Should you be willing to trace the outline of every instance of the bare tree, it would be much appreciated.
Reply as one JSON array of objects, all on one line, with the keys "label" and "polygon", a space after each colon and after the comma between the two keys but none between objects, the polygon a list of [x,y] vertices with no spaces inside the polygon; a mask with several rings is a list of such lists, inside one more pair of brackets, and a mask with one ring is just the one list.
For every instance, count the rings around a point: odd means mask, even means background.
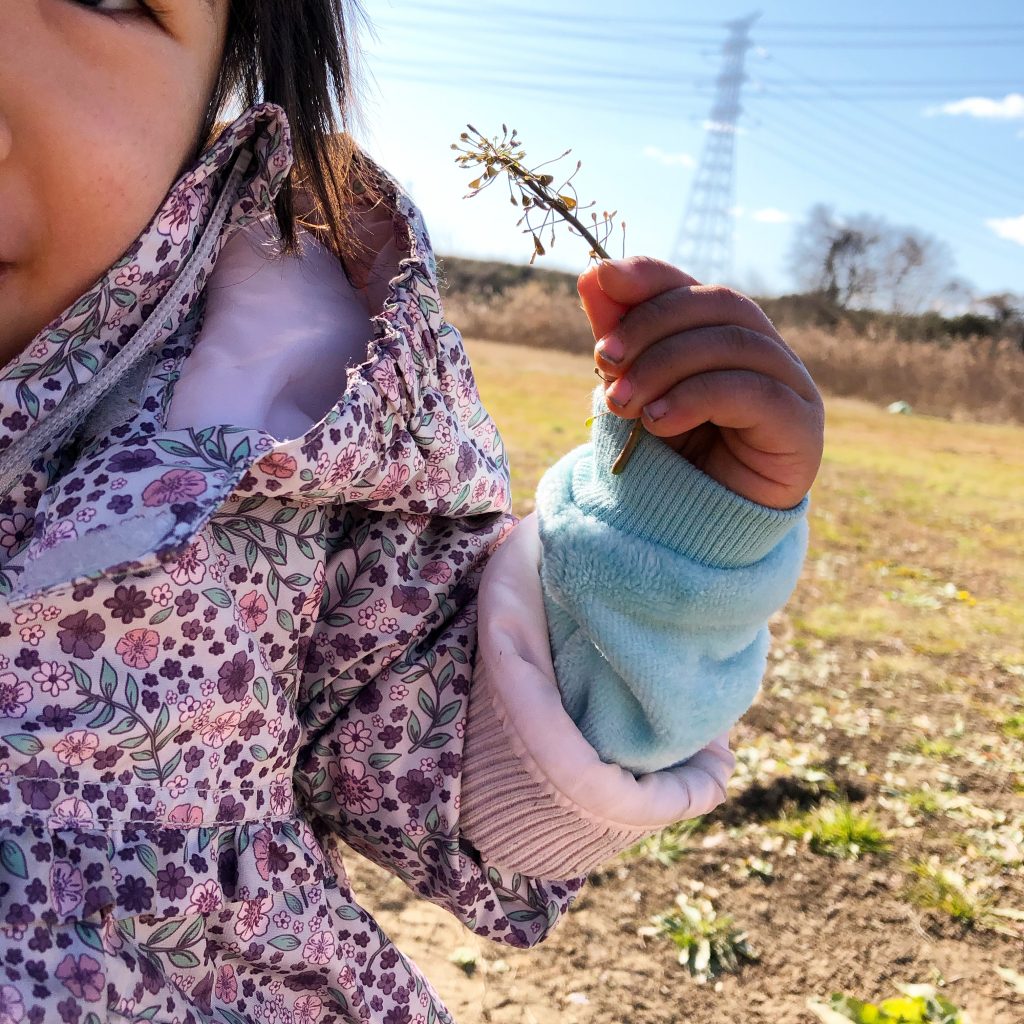
[{"label": "bare tree", "polygon": [[974,307],[976,300],[975,286],[968,280],[962,277],[954,275],[942,284],[936,301],[938,305],[938,311],[946,315],[953,315],[965,313]]},{"label": "bare tree", "polygon": [[874,255],[881,239],[881,222],[867,215],[848,221],[836,217],[829,206],[817,203],[809,212],[807,221],[797,229],[790,252],[790,268],[802,286],[822,294],[833,304],[846,308],[870,298],[877,286],[878,268]]},{"label": "bare tree", "polygon": [[890,225],[882,218],[863,213],[853,218],[837,217],[830,206],[817,204],[809,210],[806,221],[796,229],[789,255],[790,267],[801,287],[823,294],[834,304],[844,308],[869,305],[902,313],[920,312],[923,306],[941,298],[950,280],[954,262],[951,251],[945,243],[915,228]]},{"label": "bare tree", "polygon": [[950,280],[955,261],[948,244],[913,227],[887,227],[884,233],[883,271],[880,278],[881,284],[877,298],[878,304],[897,313],[911,314],[921,312],[923,306],[939,297]]},{"label": "bare tree", "polygon": [[1024,296],[1007,291],[982,297],[977,300],[977,304],[988,311],[998,325],[998,337],[1015,339],[1018,348],[1024,352]]}]

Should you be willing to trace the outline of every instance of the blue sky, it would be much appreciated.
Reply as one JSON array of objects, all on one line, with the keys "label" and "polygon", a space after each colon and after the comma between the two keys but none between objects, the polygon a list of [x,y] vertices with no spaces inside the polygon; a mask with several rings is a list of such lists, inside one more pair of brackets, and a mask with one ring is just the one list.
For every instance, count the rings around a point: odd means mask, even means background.
[{"label": "blue sky", "polygon": [[[625,252],[671,260],[705,134],[727,21],[761,11],[752,33],[736,152],[734,284],[749,292],[778,293],[792,287],[785,256],[793,233],[815,201],[831,204],[839,216],[869,213],[922,229],[950,243],[958,272],[981,292],[1024,289],[1024,6],[1015,0],[963,3],[946,0],[875,0],[822,4],[819,0],[695,3],[636,0],[627,5],[609,0],[499,0],[472,4],[462,0],[363,0],[374,31],[361,30],[363,119],[352,127],[359,140],[406,187],[423,212],[438,253],[527,263],[533,245],[519,227],[503,181],[466,200],[471,173],[456,164],[450,145],[469,122],[489,136],[500,134],[502,121],[517,129],[531,165],[573,152],[548,168],[560,182],[582,161],[574,182],[581,202],[626,220]],[[536,265],[579,272],[588,264],[585,242],[559,227],[554,247]],[[622,255],[623,233],[617,229],[608,241],[613,256]]]}]

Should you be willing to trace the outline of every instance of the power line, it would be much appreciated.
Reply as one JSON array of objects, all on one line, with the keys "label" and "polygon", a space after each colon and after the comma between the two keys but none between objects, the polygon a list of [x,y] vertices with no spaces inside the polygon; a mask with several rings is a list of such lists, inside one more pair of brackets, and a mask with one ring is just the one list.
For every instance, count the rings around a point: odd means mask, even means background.
[{"label": "power line", "polygon": [[[571,34],[572,42],[599,42],[616,47],[626,44],[646,47],[657,46],[719,48],[723,39],[720,35],[701,37],[666,34],[653,38],[647,34],[621,34],[616,32],[606,33],[575,28]],[[538,34],[544,30],[519,23],[513,25],[476,22],[457,26],[460,36],[484,36],[506,44],[518,38],[533,43],[538,42]],[[422,41],[424,33],[435,32],[439,29],[431,9],[430,20],[418,21],[408,18],[386,26],[390,35],[399,32],[413,32],[418,40]],[[560,32],[548,40],[565,51],[566,33]],[[444,32],[444,45],[450,48],[452,40],[451,30]]]},{"label": "power line", "polygon": [[996,23],[941,24],[925,23],[882,24],[876,23],[854,24],[779,22],[765,22],[762,27],[766,30],[803,31],[834,31],[844,33],[855,32],[891,34],[895,32],[908,32],[916,34],[923,32],[948,32],[960,35],[966,32],[980,31],[987,32],[1024,32],[1024,22]]},{"label": "power line", "polygon": [[[880,79],[861,76],[856,78],[816,79],[822,86],[835,87],[875,87],[879,86],[892,87],[915,87],[934,86],[949,90],[991,87],[1013,89],[1024,87],[1024,80],[1009,81],[1005,79],[968,79],[958,80],[938,78],[930,79]],[[753,79],[771,85],[784,85],[793,83],[791,78],[777,77]]]},{"label": "power line", "polygon": [[[499,80],[512,87],[536,81],[538,76],[543,76],[545,82],[554,85],[578,86],[597,92],[606,89],[631,89],[637,98],[673,100],[683,95],[714,95],[714,80],[688,74],[673,78],[670,73],[648,73],[624,71],[603,72],[587,65],[571,64],[549,67],[533,63],[529,54],[520,54],[524,65],[517,68],[488,61],[458,61],[460,81],[479,81],[479,75],[492,82]],[[885,91],[848,95],[832,90],[831,97],[823,95],[819,87],[794,88],[793,78],[751,79],[752,94],[759,98],[786,100],[792,97],[811,100],[837,98],[856,100],[932,101],[941,102],[949,98],[948,92],[942,95],[922,92]],[[421,70],[428,75],[437,71],[437,63],[404,60],[383,55],[374,57],[374,63],[384,69]],[[862,87],[873,89],[881,83],[861,80]],[[769,81],[777,84],[761,88]]]},{"label": "power line", "polygon": [[[498,74],[482,65],[481,74],[473,79],[474,88],[485,91],[528,93],[542,96],[551,101],[635,116],[638,112],[636,105],[617,102],[625,90],[629,92],[629,100],[645,102],[643,112],[652,115],[673,116],[679,113],[679,101],[687,99],[700,99],[705,93],[676,89],[664,91],[628,90],[624,83],[612,78],[600,83],[586,82],[539,82],[520,74]],[[465,90],[468,76],[439,71],[435,65],[419,70],[417,66],[404,62],[385,62],[384,77],[421,84],[428,83]],[[778,96],[757,95],[757,100],[783,99],[792,107],[800,105],[814,113],[813,98],[821,99],[820,94],[805,95],[788,93]],[[944,179],[961,193],[969,194],[970,185],[959,179],[954,183],[943,170],[932,165],[925,172],[932,182]],[[877,139],[879,129],[860,117],[869,135]],[[910,158],[905,150],[900,152],[894,166],[905,166]],[[969,171],[974,178],[984,172],[984,168],[972,163]],[[900,122],[892,120],[902,139],[907,130]],[[1012,187],[1019,188],[1021,183],[1011,178]],[[604,88],[611,92],[610,98],[601,94]],[[388,68],[388,63],[396,65],[398,70]],[[830,122],[825,121],[826,128],[832,127]]]},{"label": "power line", "polygon": [[[449,61],[445,67],[457,69],[446,77],[435,62],[419,73],[416,64],[382,57],[386,76],[421,83],[427,81],[464,91],[469,83],[475,88],[539,95],[549,102],[636,115],[639,109],[655,115],[678,116],[680,101],[708,95],[705,83],[716,79],[691,73],[680,77],[652,72],[649,58],[645,62],[645,72],[603,71],[586,64],[565,64],[565,46],[579,39],[597,40],[619,45],[642,40],[647,59],[652,43],[671,45],[674,53],[679,48],[661,34],[641,39],[573,31],[571,40],[553,38],[551,33],[538,29],[520,46],[524,26],[522,17],[498,37],[479,23],[469,26],[470,32],[495,54],[511,53],[519,64],[513,70],[485,58],[481,62]],[[996,79],[950,82],[940,79],[884,80],[886,92],[878,92],[882,80],[860,79],[815,79],[791,67],[772,53],[769,59],[797,76],[798,81],[784,77],[763,80],[770,88],[759,93],[761,100],[790,102],[814,110],[814,102],[837,100],[853,106],[863,125],[866,119],[877,150],[878,120],[899,130],[901,143],[910,134],[970,165],[970,173],[975,180],[986,172],[1000,176],[997,168],[985,169],[959,152],[896,119],[864,105],[866,100],[879,96],[906,101],[919,95],[919,88],[966,89],[996,85],[1009,90],[1015,86]],[[912,203],[949,221],[961,221],[974,233],[981,232],[984,239],[967,236],[961,243],[1004,260],[1008,252],[956,203],[938,210],[923,199],[919,182],[900,179],[890,170],[884,172],[887,189],[910,194]],[[765,144],[760,137],[751,141],[789,163],[806,170],[808,135],[779,130],[780,137],[788,136],[800,158],[795,160]],[[812,153],[812,159],[829,166],[828,180],[852,174],[848,164],[830,162],[825,153]],[[424,45],[423,34],[438,31],[436,21],[420,29],[407,21],[399,29],[414,32],[420,48]],[[920,161],[914,150],[903,150],[891,162],[897,170]],[[554,71],[526,66],[544,56],[559,63]],[[988,201],[956,182],[957,195],[979,203]],[[935,186],[943,175],[930,167],[924,171],[928,183]],[[551,42],[559,50],[543,52],[538,43]],[[688,45],[707,46],[706,40],[687,39]],[[842,148],[851,145],[848,134],[840,133]],[[1021,184],[1008,173],[1005,178],[1017,190]],[[855,173],[857,187],[864,186],[864,173]],[[470,44],[473,55],[481,55],[482,46]],[[835,124],[827,121],[826,129],[836,132]],[[771,41],[772,48],[787,44]],[[387,64],[399,65],[388,71]]]},{"label": "power line", "polygon": [[[1007,258],[1007,253],[1005,249],[999,249],[994,245],[987,245],[982,239],[969,236],[960,236],[955,243],[945,239],[954,251],[965,246],[977,252],[1005,263]],[[800,159],[793,157],[789,154],[766,143],[760,137],[752,137],[751,142],[762,150],[771,154],[791,167],[806,171],[806,167]],[[996,241],[993,235],[992,242]]]},{"label": "power line", "polygon": [[829,103],[836,99],[848,101],[852,103],[864,102],[913,103],[917,104],[926,103],[937,104],[950,102],[950,92],[932,92],[919,91],[915,92],[899,91],[843,93],[837,92],[826,97],[819,92],[784,90],[778,88],[762,89],[751,89],[751,95],[772,100],[785,101],[792,97],[807,100]]},{"label": "power line", "polygon": [[[878,40],[820,39],[771,37],[767,40],[772,46],[785,49],[938,49],[1021,47],[1024,43],[1024,34],[1004,34],[984,39],[966,38],[961,34],[944,38],[927,39],[915,36],[903,41],[886,37]],[[700,36],[674,31],[664,25],[660,25],[656,33],[613,29],[606,32],[579,29],[577,21],[571,29],[571,38],[575,41],[601,42],[616,47],[640,45],[647,50],[653,47],[721,47],[722,36]],[[463,35],[496,35],[505,41],[517,37],[535,41],[543,32],[558,33],[551,41],[564,45],[569,30],[556,29],[546,30],[520,17],[509,23],[472,21],[458,24],[458,32]],[[436,10],[431,8],[428,21],[415,21],[407,16],[396,22],[383,21],[389,32],[412,30],[421,38],[423,33],[437,30]],[[451,30],[445,33],[445,45],[451,44]],[[720,31],[723,26],[713,26]]]},{"label": "power line", "polygon": [[[830,183],[845,177],[847,184],[862,189],[865,181],[863,174],[854,175],[854,169],[848,164],[832,160],[826,152],[819,150],[809,150],[806,146],[806,138],[795,131],[791,132],[776,124],[771,126],[772,133],[790,142],[798,156],[793,156],[776,149],[766,142],[760,135],[753,133],[748,137],[750,144],[761,147],[795,167],[808,172],[807,161],[827,165],[825,175]],[[977,222],[965,217],[956,210],[947,207],[940,209],[922,201],[920,193],[908,194],[910,203],[944,220],[959,220],[973,232],[982,232],[983,228]],[[978,238],[967,235],[961,238],[958,244],[967,245],[990,256],[1005,260],[1007,255],[1006,251],[994,245],[995,239],[983,234]],[[886,181],[886,187],[890,192],[902,191],[894,188],[892,181]]]},{"label": "power line", "polygon": [[[881,25],[877,23],[777,22],[767,21],[759,25],[758,33],[781,31],[792,32],[826,32],[882,34],[890,35],[895,32],[926,33],[951,33],[960,38],[968,32],[1024,32],[1024,22],[982,23],[905,23]],[[548,10],[491,3],[486,7],[486,14],[490,16],[509,17],[519,21],[530,20],[559,24],[577,25],[584,19],[611,25],[652,28],[660,32],[674,28],[695,28],[721,30],[728,28],[730,22],[720,19],[693,19],[669,17],[644,18],[628,15],[567,14]],[[481,11],[477,5],[460,6],[440,3],[431,3],[430,14],[480,17]],[[423,11],[419,2],[407,5],[418,14]]]},{"label": "power line", "polygon": [[[670,108],[661,109],[650,105],[639,112],[633,95],[631,103],[617,103],[605,97],[598,97],[589,89],[554,89],[546,85],[528,82],[509,82],[493,78],[482,78],[472,83],[474,88],[481,91],[507,94],[511,88],[518,94],[525,93],[543,98],[551,104],[555,102],[578,106],[588,110],[621,113],[635,118],[639,114],[649,114],[667,117],[679,115],[679,100],[686,96],[664,97],[673,104]],[[420,72],[404,72],[400,70],[383,71],[382,77],[419,84],[431,84],[456,90],[465,98],[467,83],[465,76],[446,76],[436,73],[426,75]]]},{"label": "power line", "polygon": [[[902,136],[911,136],[941,152],[947,157],[951,157],[971,167],[971,173],[976,174],[983,170],[1004,180],[1015,190],[1020,189],[1021,183],[1019,176],[1000,173],[997,168],[986,169],[980,168],[976,162],[967,157],[959,150],[930,136],[907,124],[875,109],[865,108],[870,116],[895,127]],[[860,106],[859,102],[843,96],[826,84],[779,59],[769,52],[767,58],[802,80],[855,107]]]},{"label": "power line", "polygon": [[[851,141],[838,130],[832,133],[841,140],[838,144],[822,142],[828,149],[811,149],[808,145],[808,134],[788,123],[772,122],[767,126],[772,133],[788,139],[802,157],[815,156],[829,158],[834,154],[840,161],[844,152],[855,159],[842,161],[840,165],[845,172],[856,168],[858,182],[860,186],[873,177],[884,185],[887,190],[902,193],[904,199],[948,220],[959,220],[974,230],[980,230],[978,220],[958,206],[935,206],[926,198],[922,198],[920,183],[901,175],[894,175],[890,167],[868,168],[858,164],[859,152]],[[894,161],[891,166],[897,166]]]},{"label": "power line", "polygon": [[908,41],[885,39],[877,41],[861,40],[804,40],[770,39],[766,41],[772,46],[787,49],[833,49],[848,50],[852,49],[879,50],[895,49],[902,50],[913,49],[917,50],[924,49],[942,50],[946,49],[1020,47],[1024,44],[1024,36],[1009,38],[1005,36],[994,37],[990,39],[966,39],[952,36],[948,39],[929,40],[916,38]]},{"label": "power line", "polygon": [[[884,171],[890,180],[894,177],[904,181],[917,191],[922,182],[955,192],[959,203],[966,201],[982,206],[990,213],[992,197],[991,192],[983,193],[973,191],[974,181],[952,176],[943,168],[924,163],[905,144],[897,148],[903,140],[895,143],[878,138],[878,133],[869,126],[872,148],[876,152],[883,148],[890,152],[889,167]],[[805,118],[809,111],[817,134],[827,133],[840,140],[843,145],[856,145],[844,127],[838,127],[834,121],[825,117],[812,105],[803,100],[791,100],[789,112],[793,112],[795,108],[803,110]],[[920,179],[910,180],[904,172],[916,166],[920,171]]]},{"label": "power line", "polygon": [[[536,75],[543,74],[546,80],[575,79],[588,86],[601,87],[610,84],[628,84],[634,82],[652,82],[662,87],[685,84],[712,92],[715,80],[685,75],[675,79],[669,78],[664,74],[618,71],[605,73],[592,66],[559,63],[555,68],[540,67],[527,63],[526,67],[503,66],[486,60],[476,62],[458,61],[459,73],[487,73],[502,72],[521,76],[523,82],[534,80]],[[412,62],[384,55],[374,59],[383,66],[396,66],[407,69],[414,65],[427,70],[438,68],[436,62]]]}]

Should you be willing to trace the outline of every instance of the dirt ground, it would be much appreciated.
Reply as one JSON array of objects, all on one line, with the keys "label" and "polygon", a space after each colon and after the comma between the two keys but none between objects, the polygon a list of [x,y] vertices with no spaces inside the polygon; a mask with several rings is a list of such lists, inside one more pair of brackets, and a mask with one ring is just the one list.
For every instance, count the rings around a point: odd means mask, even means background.
[{"label": "dirt ground", "polygon": [[[1016,992],[993,968],[998,965],[1024,972],[1024,933],[1015,938],[959,925],[940,911],[923,910],[899,898],[909,879],[894,861],[927,852],[943,853],[950,840],[942,828],[897,827],[896,855],[891,859],[833,860],[816,855],[799,842],[776,860],[773,881],[738,874],[734,865],[746,856],[765,856],[760,846],[768,834],[759,820],[776,814],[786,798],[813,807],[817,797],[806,787],[791,784],[755,789],[708,815],[691,851],[673,866],[623,856],[593,874],[569,916],[543,945],[527,951],[512,950],[474,936],[443,911],[415,898],[401,882],[361,859],[350,867],[354,886],[403,950],[419,963],[461,1024],[713,1024],[736,1020],[755,1024],[796,1024],[817,1019],[805,1008],[808,997],[824,1002],[832,991],[878,1000],[896,995],[896,982],[933,983],[976,1024],[1024,1024],[1024,992]],[[760,960],[700,986],[678,965],[671,944],[637,935],[652,914],[666,910],[688,879],[698,883],[746,932]],[[962,779],[961,792],[988,807],[1020,812],[1022,797],[983,771]],[[765,697],[737,729],[732,747],[739,748],[760,724],[787,720],[783,703]],[[1024,909],[1024,882],[1017,867],[1017,878],[1006,878],[1001,903]],[[475,968],[468,972],[449,959],[460,947],[475,954]],[[851,800],[866,796],[870,785],[859,779],[850,786]]]},{"label": "dirt ground", "polygon": [[[661,863],[650,850],[625,852],[593,874],[571,913],[543,945],[521,952],[476,937],[439,909],[416,899],[403,884],[354,854],[348,859],[353,888],[403,950],[422,966],[461,1024],[725,1024],[815,1024],[807,1003],[838,992],[875,1002],[898,994],[897,984],[934,984],[976,1024],[1024,1024],[1024,457],[1024,430],[892,416],[857,401],[830,401],[826,459],[812,498],[812,543],[803,577],[791,603],[771,622],[774,644],[761,694],[732,733],[738,761],[727,802],[680,837]],[[499,423],[517,473],[518,511],[525,512],[541,468],[581,438],[589,371],[586,359],[475,341],[469,349],[486,404]],[[759,959],[699,984],[678,961],[671,941],[638,933],[681,892],[707,897],[748,939]],[[799,821],[842,796],[884,832],[888,849],[845,859],[814,852],[806,837],[781,835],[780,823]],[[915,865],[928,862],[959,873],[962,902],[914,897]],[[508,391],[510,359],[532,390]],[[564,397],[578,390],[580,410]],[[752,872],[750,857],[771,870]]]}]

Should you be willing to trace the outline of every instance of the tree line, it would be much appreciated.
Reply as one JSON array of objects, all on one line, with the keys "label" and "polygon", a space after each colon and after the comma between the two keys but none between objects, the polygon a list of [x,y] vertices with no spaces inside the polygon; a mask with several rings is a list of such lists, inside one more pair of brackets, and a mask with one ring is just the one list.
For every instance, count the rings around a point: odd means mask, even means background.
[{"label": "tree line", "polygon": [[841,320],[855,326],[883,323],[908,339],[929,340],[978,336],[996,339],[1011,338],[1024,352],[1024,295],[1008,291],[980,295],[970,282],[955,273],[955,261],[949,244],[915,227],[891,224],[882,217],[864,213],[851,217],[838,216],[832,207],[821,203],[811,207],[804,222],[795,229],[788,256],[789,269],[802,292],[768,301],[778,307],[780,303],[800,320],[830,326]]}]

